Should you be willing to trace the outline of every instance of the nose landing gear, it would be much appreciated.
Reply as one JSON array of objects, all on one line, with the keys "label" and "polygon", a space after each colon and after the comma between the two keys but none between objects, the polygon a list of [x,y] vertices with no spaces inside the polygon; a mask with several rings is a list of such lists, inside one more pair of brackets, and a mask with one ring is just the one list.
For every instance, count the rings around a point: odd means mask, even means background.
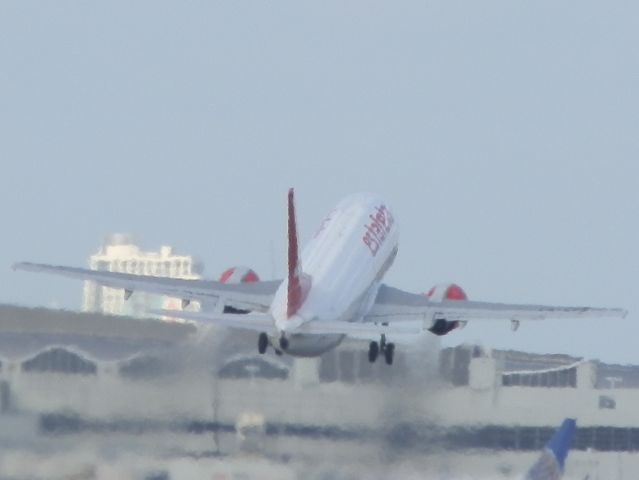
[{"label": "nose landing gear", "polygon": [[385,334],[381,334],[381,338],[379,343],[374,341],[369,344],[368,358],[370,363],[374,363],[377,359],[380,352],[384,355],[385,363],[388,365],[392,365],[394,357],[395,344],[388,342],[387,344]]}]

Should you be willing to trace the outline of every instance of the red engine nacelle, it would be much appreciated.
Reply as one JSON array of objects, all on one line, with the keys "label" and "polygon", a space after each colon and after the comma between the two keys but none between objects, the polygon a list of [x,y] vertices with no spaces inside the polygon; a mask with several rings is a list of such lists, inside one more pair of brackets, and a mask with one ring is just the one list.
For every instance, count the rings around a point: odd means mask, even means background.
[{"label": "red engine nacelle", "polygon": [[[452,301],[467,300],[467,296],[464,290],[458,285],[452,283],[450,284],[440,284],[433,287],[425,294],[432,302]],[[439,336],[445,335],[454,329],[463,327],[466,323],[457,321],[449,321],[443,318],[435,319],[429,331]]]},{"label": "red engine nacelle", "polygon": [[[238,266],[229,268],[222,273],[219,280],[222,283],[251,283],[260,281],[259,277],[255,271],[247,267]],[[250,312],[248,310],[236,308],[230,305],[225,305],[223,309],[224,313],[245,314]]]},{"label": "red engine nacelle", "polygon": [[260,280],[256,272],[249,268],[240,266],[229,268],[222,273],[220,277],[219,281],[223,283],[248,283],[257,282]]},{"label": "red engine nacelle", "polygon": [[464,290],[456,284],[452,283],[450,284],[439,284],[433,287],[425,294],[431,301],[436,302],[440,302],[444,300],[468,300],[467,296]]}]

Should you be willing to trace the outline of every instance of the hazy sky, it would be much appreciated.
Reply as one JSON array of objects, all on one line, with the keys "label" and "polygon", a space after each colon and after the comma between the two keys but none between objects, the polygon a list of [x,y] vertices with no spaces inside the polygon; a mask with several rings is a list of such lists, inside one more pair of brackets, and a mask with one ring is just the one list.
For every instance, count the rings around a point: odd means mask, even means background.
[{"label": "hazy sky", "polygon": [[0,1],[0,209],[3,231],[0,258],[1,302],[80,308],[81,282],[11,271],[10,264],[19,259],[83,266],[108,232],[132,232],[149,249],[166,243],[202,258],[211,277],[233,264],[248,264],[264,277],[285,272],[285,189],[296,186],[302,241],[342,196],[360,190],[379,192],[392,204],[401,229],[400,252],[386,282],[411,291],[424,291],[441,281],[457,281],[474,300],[625,307],[631,310],[627,320],[539,322],[512,334],[507,323],[473,325],[446,337],[447,344],[476,340],[488,346],[576,354],[611,361],[639,363],[639,226],[639,6],[638,2],[558,1],[345,1],[153,2]]}]

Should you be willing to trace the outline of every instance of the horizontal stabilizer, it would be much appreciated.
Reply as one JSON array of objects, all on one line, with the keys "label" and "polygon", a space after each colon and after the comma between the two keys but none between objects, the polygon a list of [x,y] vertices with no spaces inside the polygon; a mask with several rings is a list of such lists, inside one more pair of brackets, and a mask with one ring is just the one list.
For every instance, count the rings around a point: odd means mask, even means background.
[{"label": "horizontal stabilizer", "polygon": [[[296,329],[288,330],[289,334],[322,335],[345,335],[360,338],[377,338],[382,334],[417,334],[421,332],[421,322],[401,322],[397,325],[385,325],[370,323],[361,323],[341,321],[323,321],[317,320],[304,323]],[[231,314],[200,312],[193,312],[174,310],[148,310],[150,314],[179,318],[205,324],[214,324],[234,328],[265,332],[271,331],[275,329],[273,318],[267,314]]]},{"label": "horizontal stabilizer", "polygon": [[221,314],[198,312],[191,312],[175,310],[148,310],[149,314],[183,319],[193,321],[197,323],[218,325],[232,328],[264,332],[274,329],[274,322],[272,316],[265,314]]},{"label": "horizontal stabilizer", "polygon": [[370,335],[378,337],[383,334],[419,334],[422,330],[422,326],[421,322],[398,322],[398,324],[386,325],[364,322],[366,323],[339,321],[313,321],[305,323],[297,330],[292,333],[316,334],[320,335],[325,334],[338,334],[357,337]]}]

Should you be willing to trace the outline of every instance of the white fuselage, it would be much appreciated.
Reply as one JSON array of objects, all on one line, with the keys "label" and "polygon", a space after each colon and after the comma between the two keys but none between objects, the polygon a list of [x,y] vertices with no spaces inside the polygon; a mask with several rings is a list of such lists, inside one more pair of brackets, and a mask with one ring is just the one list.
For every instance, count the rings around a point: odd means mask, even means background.
[{"label": "white fuselage", "polygon": [[[299,310],[291,318],[287,317],[287,297],[288,281],[284,279],[275,296],[270,311],[274,319],[277,337],[284,333],[290,342],[285,352],[297,356],[316,356],[337,345],[343,340],[343,335],[306,335],[295,332],[306,322],[336,321],[353,322],[361,321],[373,304],[380,284],[380,280],[391,265],[397,252],[398,238],[398,227],[390,208],[380,197],[370,194],[354,194],[342,200],[321,223],[310,242],[305,247],[301,256],[302,274],[310,279],[310,288]],[[277,339],[274,335],[270,342],[275,345]]]}]

